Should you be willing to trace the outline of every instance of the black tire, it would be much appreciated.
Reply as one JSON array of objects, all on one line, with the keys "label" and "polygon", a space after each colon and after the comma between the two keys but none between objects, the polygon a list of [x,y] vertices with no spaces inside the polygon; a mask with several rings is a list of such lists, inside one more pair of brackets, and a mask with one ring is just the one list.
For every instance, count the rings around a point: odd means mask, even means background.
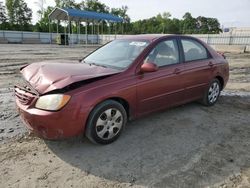
[{"label": "black tire", "polygon": [[[210,83],[208,89],[206,91],[202,100],[202,104],[206,106],[212,106],[217,102],[220,95],[221,89],[221,84],[219,80],[217,79],[213,79]],[[210,94],[212,94],[211,90],[213,90],[214,94],[213,98],[212,95]],[[216,87],[216,88],[214,91],[213,88],[214,88]]]},{"label": "black tire", "polygon": [[[92,111],[89,116],[88,121],[86,127],[86,136],[91,142],[99,144],[109,144],[115,141],[121,134],[127,122],[127,114],[123,106],[119,103],[113,100],[107,100],[97,105]],[[117,121],[120,120],[115,117],[117,113],[122,122]],[[96,125],[98,121],[103,122],[99,125]],[[106,132],[101,138],[100,134],[105,132],[106,130]],[[110,139],[109,136],[114,136]],[[119,129],[117,125],[121,126]],[[116,113],[114,114],[112,116],[112,113]],[[110,111],[110,115],[109,117],[109,113]],[[106,120],[105,118],[106,115]]]}]

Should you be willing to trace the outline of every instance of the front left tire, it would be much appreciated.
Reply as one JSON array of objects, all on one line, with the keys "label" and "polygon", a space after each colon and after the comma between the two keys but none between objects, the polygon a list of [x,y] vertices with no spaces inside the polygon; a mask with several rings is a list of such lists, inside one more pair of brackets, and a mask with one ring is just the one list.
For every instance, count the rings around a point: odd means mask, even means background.
[{"label": "front left tire", "polygon": [[113,100],[107,100],[97,105],[90,114],[89,118],[88,119],[86,130],[86,135],[88,139],[94,143],[101,144],[109,144],[113,142],[118,139],[118,138],[121,134],[127,122],[127,115],[126,111],[123,106],[119,103]]}]

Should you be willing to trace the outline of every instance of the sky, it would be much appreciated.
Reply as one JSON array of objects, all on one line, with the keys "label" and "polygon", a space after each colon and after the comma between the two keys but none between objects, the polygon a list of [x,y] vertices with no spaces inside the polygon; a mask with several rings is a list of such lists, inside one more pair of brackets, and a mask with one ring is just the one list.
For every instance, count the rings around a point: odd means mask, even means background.
[{"label": "sky", "polygon": [[[99,0],[107,5],[112,8],[115,7],[120,7],[123,5],[127,5],[129,9],[128,14],[133,21],[149,18],[155,16],[160,13],[166,12],[170,12],[173,18],[181,18],[186,12],[190,12],[194,17],[202,16],[209,17],[213,17],[218,19],[222,26],[227,27],[250,27],[250,0],[213,0],[153,0],[149,1],[137,0]],[[25,0],[33,11],[33,22],[35,22],[38,18],[37,14],[38,6],[35,2],[40,0]],[[46,5],[50,5],[54,6],[54,0],[46,0]],[[81,0],[76,0],[77,3]]]}]

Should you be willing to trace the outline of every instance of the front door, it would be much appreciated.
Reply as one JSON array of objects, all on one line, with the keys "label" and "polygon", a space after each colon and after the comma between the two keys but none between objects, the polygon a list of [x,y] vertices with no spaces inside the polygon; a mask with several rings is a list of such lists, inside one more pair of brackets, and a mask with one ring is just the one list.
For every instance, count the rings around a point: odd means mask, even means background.
[{"label": "front door", "polygon": [[137,77],[137,108],[138,116],[144,115],[148,113],[168,107],[175,105],[181,102],[183,89],[182,82],[182,77],[183,63],[180,63],[180,56],[178,48],[178,44],[176,39],[168,39],[157,44],[156,46],[149,54],[145,59],[144,63],[154,62],[159,68],[158,71],[154,72],[138,74]]}]

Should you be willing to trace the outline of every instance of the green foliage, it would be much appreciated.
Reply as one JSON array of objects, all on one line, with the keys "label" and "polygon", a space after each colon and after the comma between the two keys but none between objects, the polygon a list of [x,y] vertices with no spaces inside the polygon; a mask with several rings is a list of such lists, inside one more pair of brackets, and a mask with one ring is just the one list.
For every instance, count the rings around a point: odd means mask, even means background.
[{"label": "green foliage", "polygon": [[131,34],[150,33],[156,33],[177,34],[202,34],[217,33],[221,32],[220,25],[217,19],[213,18],[208,18],[199,16],[198,18],[193,18],[191,14],[192,13],[185,13],[182,20],[181,18],[180,20],[175,18],[171,19],[171,14],[167,12],[166,12],[162,14],[159,14],[155,17],[150,18],[145,20],[141,20],[131,23],[130,30],[127,32]]},{"label": "green foliage", "polygon": [[3,2],[0,1],[0,24],[5,23],[7,20],[5,9],[5,5],[4,7]]},{"label": "green foliage", "polygon": [[7,18],[5,10],[5,5],[4,7],[3,2],[0,1],[0,30],[2,30],[6,28],[7,28],[8,23],[7,22]]},{"label": "green foliage", "polygon": [[184,34],[188,34],[197,33],[197,21],[196,19],[192,17],[191,13],[185,13],[184,17],[183,15],[183,20],[181,21],[182,23],[181,22],[182,27],[181,30],[182,28],[182,33]]},{"label": "green foliage", "polygon": [[[180,19],[172,18],[172,16],[169,12],[165,12],[154,17],[147,19],[131,22],[129,15],[127,13],[128,9],[127,5],[120,8],[111,8],[98,0],[83,0],[78,3],[74,0],[55,0],[56,6],[61,8],[64,7],[106,13],[110,13],[124,19],[123,26],[118,23],[108,23],[104,21],[99,22],[99,31],[106,34],[110,33],[127,34],[159,33],[174,34],[202,34],[217,33],[221,32],[220,24],[216,18],[209,18],[201,16],[195,18],[188,12]],[[33,26],[31,25],[32,11],[28,7],[24,0],[6,0],[7,17],[5,13],[6,12],[2,2],[0,0],[0,29],[21,30],[31,30],[41,32],[49,32],[49,15],[54,8],[55,7],[47,7],[45,10],[43,6],[45,0],[38,0],[39,9],[38,13],[40,17],[39,21]],[[85,26],[89,31],[93,30],[96,35],[98,31],[97,22],[94,27],[88,22],[87,26],[80,25],[81,31],[83,34],[85,31]],[[71,28],[75,33],[77,30],[77,25],[75,22],[71,22]],[[53,32],[57,30],[57,24],[52,21],[51,27]],[[64,27],[59,23],[58,28],[59,32],[65,32]]]},{"label": "green foliage", "polygon": [[108,6],[103,3],[99,2],[101,1],[95,0],[88,0],[81,2],[83,3],[83,7],[81,7],[85,10],[98,12],[105,13],[109,13],[110,9]]},{"label": "green foliage", "polygon": [[56,6],[61,8],[65,7],[70,8],[78,8],[77,3],[76,5],[75,0],[55,0]]},{"label": "green foliage", "polygon": [[200,16],[197,19],[198,32],[204,34],[211,33],[211,34],[213,33],[217,33],[221,32],[220,27],[220,25],[217,19],[213,18],[208,18]]},{"label": "green foliage", "polygon": [[[49,32],[49,17],[48,17],[50,13],[51,13],[54,8],[49,6],[49,7],[46,8],[48,9],[45,9],[41,18],[36,24],[34,27],[34,31],[39,32]],[[54,28],[56,28],[57,27],[55,23],[52,23],[51,27]],[[60,31],[62,31],[62,26],[60,26]]]},{"label": "green foliage", "polygon": [[32,28],[31,24],[32,16],[32,10],[28,7],[26,2],[23,0],[6,0],[6,6],[7,10],[10,29],[15,30],[31,30]]},{"label": "green foliage", "polygon": [[34,3],[37,5],[38,5],[39,9],[37,12],[39,16],[40,19],[42,19],[44,12],[44,5],[46,2],[46,0],[38,0]]}]

